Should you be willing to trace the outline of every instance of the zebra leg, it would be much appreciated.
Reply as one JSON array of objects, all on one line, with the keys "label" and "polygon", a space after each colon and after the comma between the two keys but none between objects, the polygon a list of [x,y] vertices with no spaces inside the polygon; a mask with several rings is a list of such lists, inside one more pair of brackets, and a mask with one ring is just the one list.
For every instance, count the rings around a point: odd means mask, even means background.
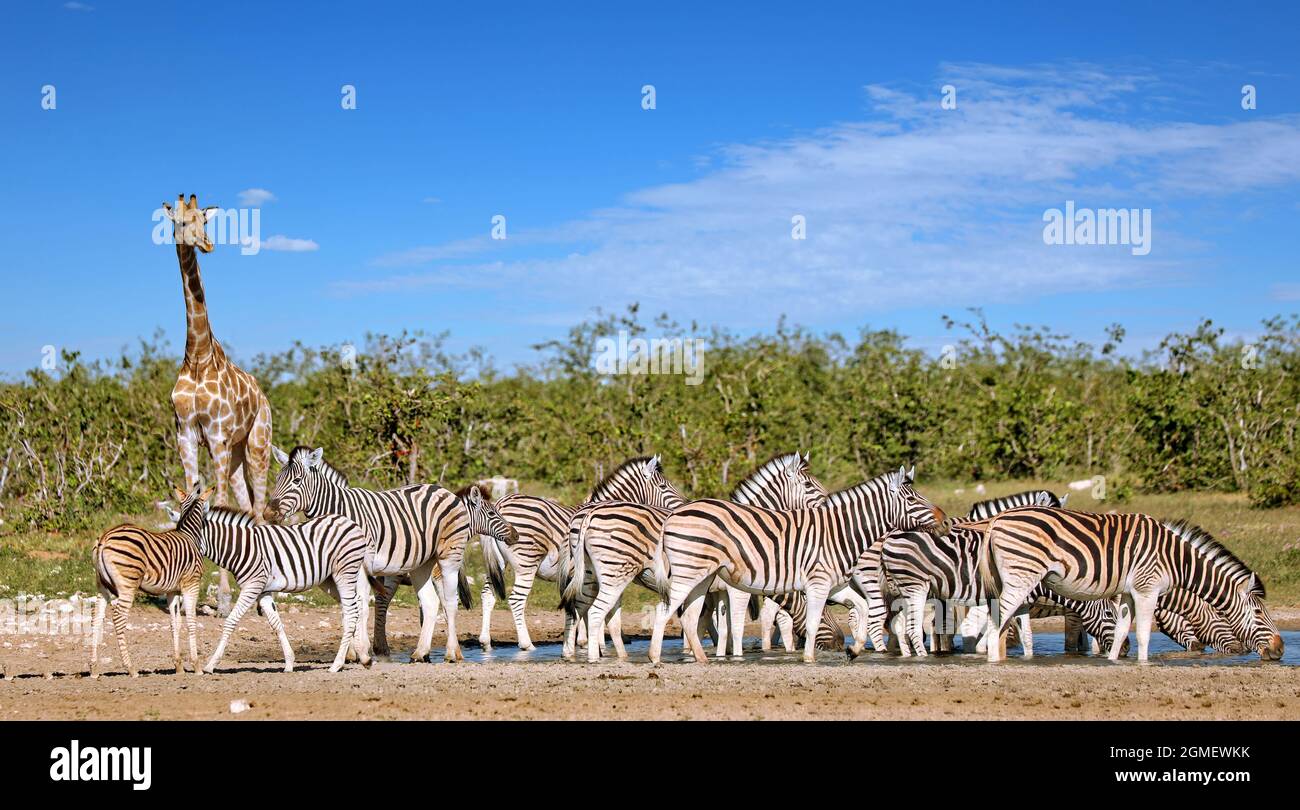
[{"label": "zebra leg", "polygon": [[[621,596],[621,589],[607,578],[599,582],[597,594],[588,609],[586,614],[588,629],[587,659],[589,663],[596,663],[601,656],[603,641],[605,617]],[[610,631],[613,636],[616,630],[611,623]],[[617,646],[621,646],[621,640]]]},{"label": "zebra leg", "polygon": [[[416,589],[420,612],[420,631],[416,647],[411,656],[411,662],[428,662],[434,627],[440,603],[437,580],[433,575],[434,562],[430,561],[409,573],[412,586]],[[453,584],[452,599],[456,598]]]},{"label": "zebra leg", "polygon": [[517,632],[517,642],[519,650],[531,650],[535,648],[528,631],[526,617],[526,604],[542,559],[529,560],[520,558],[515,561],[515,579],[508,599]]},{"label": "zebra leg", "polygon": [[450,565],[442,563],[442,589],[443,608],[447,624],[447,646],[444,658],[448,663],[464,661],[464,657],[460,645],[456,627],[456,618],[458,607],[458,601],[457,590],[461,560],[456,560]]},{"label": "zebra leg", "polygon": [[484,652],[488,652],[492,650],[490,626],[492,613],[496,600],[490,584],[486,578],[480,593],[482,618],[480,633],[478,638],[480,645]]},{"label": "zebra leg", "polygon": [[[924,635],[924,628],[928,594],[925,590],[917,589],[906,594],[906,644],[911,647],[917,656],[923,658],[928,656]],[[909,654],[904,652],[904,656]]]},{"label": "zebra leg", "polygon": [[181,597],[178,593],[169,598],[169,612],[171,621],[175,674],[183,674],[184,670],[181,657],[180,636],[180,617]]},{"label": "zebra leg", "polygon": [[1108,656],[1111,661],[1115,661],[1119,659],[1122,646],[1127,637],[1132,623],[1134,607],[1134,600],[1131,594],[1125,593],[1117,601],[1115,609],[1116,620],[1113,640]]},{"label": "zebra leg", "polygon": [[[360,602],[363,590],[358,587],[358,580],[364,578],[364,571],[359,577],[346,570],[335,575],[334,581],[338,590],[342,611],[342,636],[336,657],[330,668],[331,673],[339,671],[345,664],[349,647],[356,647],[355,635],[360,627]],[[359,648],[358,656],[363,666],[370,666],[369,658],[365,654],[364,648]],[[287,639],[283,639],[287,649]]]},{"label": "zebra leg", "polygon": [[188,635],[188,647],[191,670],[196,673],[200,673],[200,665],[197,645],[196,626],[196,613],[199,596],[200,582],[196,579],[192,586],[183,592],[182,596]]},{"label": "zebra leg", "polygon": [[1084,647],[1081,617],[1073,611],[1066,611],[1064,619],[1064,650],[1068,653],[1081,653]]},{"label": "zebra leg", "polygon": [[1020,639],[1023,653],[1023,658],[1030,659],[1033,657],[1033,637],[1031,619],[1030,614],[1026,613],[1018,617]]},{"label": "zebra leg", "polygon": [[132,678],[138,677],[139,674],[132,663],[126,641],[127,620],[135,597],[135,591],[123,589],[112,602],[112,619],[117,640],[124,665]]},{"label": "zebra leg", "polygon": [[853,637],[850,646],[845,649],[850,659],[858,657],[864,650],[868,639],[867,618],[869,610],[869,602],[851,588],[843,588],[834,598],[849,606],[851,632]]},{"label": "zebra leg", "polygon": [[624,639],[622,632],[622,601],[621,595],[606,623],[612,644],[616,655],[619,660],[627,660],[627,654]]},{"label": "zebra leg", "polygon": [[804,591],[807,601],[807,610],[805,622],[805,645],[803,659],[805,663],[815,663],[816,653],[817,631],[821,624],[822,615],[828,595],[829,588],[823,583],[814,583]]},{"label": "zebra leg", "polygon": [[743,638],[748,606],[751,595],[745,591],[727,586],[727,597],[729,605],[729,630],[731,638],[731,646],[732,656],[738,658],[743,657]]},{"label": "zebra leg", "polygon": [[697,596],[693,594],[685,604],[682,615],[682,621],[685,639],[697,663],[707,663],[708,659],[701,642],[698,630],[698,623],[700,615],[705,605],[705,597],[702,593]]},{"label": "zebra leg", "polygon": [[[710,639],[710,643],[714,646],[715,654],[727,644],[727,630],[726,623],[721,617],[724,610],[723,606],[717,595],[711,593],[706,596],[705,609],[701,611],[697,631],[702,639],[706,634]],[[683,631],[683,649],[686,648],[685,635]]]},{"label": "zebra leg", "polygon": [[990,630],[996,630],[996,634],[989,636],[987,644],[987,660],[991,663],[999,662],[1006,657],[1005,642],[1007,630],[1014,619],[1016,612],[1025,601],[1039,580],[1029,576],[1022,576],[1014,579],[1008,577],[1004,579],[1004,589],[998,600],[998,614],[990,617]]},{"label": "zebra leg", "polygon": [[101,593],[96,603],[92,626],[92,652],[89,676],[93,679],[98,679],[100,674],[98,669],[99,659],[98,655],[100,642],[102,637],[103,625],[108,602],[105,592],[101,588]]},{"label": "zebra leg", "polygon": [[375,592],[375,599],[373,623],[373,652],[376,657],[386,659],[391,655],[386,634],[386,620],[389,606],[399,582],[396,577],[389,576],[382,579],[383,589]]},{"label": "zebra leg", "polygon": [[793,618],[789,612],[778,607],[775,621],[781,634],[783,649],[787,652],[795,652],[796,641]]},{"label": "zebra leg", "polygon": [[779,608],[773,600],[761,596],[763,602],[760,612],[760,647],[762,651],[770,651],[771,647],[776,615]]},{"label": "zebra leg", "polygon": [[[284,659],[284,672],[292,672],[295,662],[295,656],[274,603],[274,593],[263,593],[257,600],[257,604],[268,623],[276,634],[281,646]],[[335,592],[335,598],[342,600]]]},{"label": "zebra leg", "polygon": [[224,624],[222,635],[214,652],[203,671],[208,674],[212,674],[223,656],[230,637],[244,614],[260,596],[265,583],[265,581],[244,583],[239,597]]},{"label": "zebra leg", "polygon": [[670,575],[668,600],[662,612],[657,612],[655,625],[652,634],[649,655],[651,662],[656,664],[660,663],[663,637],[667,622],[688,599],[699,601],[695,614],[688,616],[684,613],[682,617],[683,635],[688,642],[693,636],[694,640],[693,650],[698,649],[697,662],[703,654],[702,647],[699,643],[697,624],[699,615],[711,576],[712,571],[693,581],[689,581],[683,577],[674,577]]},{"label": "zebra leg", "polygon": [[1141,593],[1135,592],[1133,596],[1134,606],[1134,618],[1138,643],[1138,662],[1148,662],[1149,645],[1154,616],[1158,601],[1158,592],[1151,592]]}]

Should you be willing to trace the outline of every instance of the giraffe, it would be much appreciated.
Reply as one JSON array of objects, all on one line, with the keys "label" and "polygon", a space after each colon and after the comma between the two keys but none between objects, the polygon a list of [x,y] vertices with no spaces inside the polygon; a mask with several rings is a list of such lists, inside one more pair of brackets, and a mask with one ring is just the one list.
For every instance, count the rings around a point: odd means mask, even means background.
[{"label": "giraffe", "polygon": [[[254,377],[239,368],[228,358],[211,331],[196,251],[211,252],[212,246],[204,227],[216,208],[199,209],[196,195],[191,194],[188,205],[180,194],[175,208],[163,203],[173,227],[186,307],[187,333],[184,360],[171,396],[176,418],[177,441],[187,485],[192,488],[199,477],[199,446],[207,446],[215,468],[216,506],[226,506],[231,488],[240,509],[252,513],[258,524],[264,523],[266,480],[269,467],[272,426],[270,405]],[[230,585],[228,572],[221,570],[218,610],[224,616],[230,609]]]}]

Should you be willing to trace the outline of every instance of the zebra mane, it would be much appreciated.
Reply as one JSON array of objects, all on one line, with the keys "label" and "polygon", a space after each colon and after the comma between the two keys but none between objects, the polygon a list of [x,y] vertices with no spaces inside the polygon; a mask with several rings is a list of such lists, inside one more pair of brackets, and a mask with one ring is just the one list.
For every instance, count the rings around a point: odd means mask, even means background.
[{"label": "zebra mane", "polygon": [[638,456],[624,461],[614,470],[598,482],[592,490],[587,500],[589,502],[600,492],[615,482],[629,475],[633,469],[653,460],[656,462],[656,470],[662,474],[663,470],[661,462],[656,457],[644,456]]},{"label": "zebra mane", "polygon": [[774,456],[759,466],[736,485],[729,498],[732,502],[747,503],[755,494],[766,490],[774,478],[784,475],[785,471],[792,465],[800,468],[803,464],[803,457],[797,452],[792,453],[780,454]]},{"label": "zebra mane", "polygon": [[253,515],[234,508],[219,506],[212,506],[208,514],[208,523],[236,527],[256,527],[256,522]]},{"label": "zebra mane", "polygon": [[1163,526],[1189,545],[1213,565],[1221,569],[1234,578],[1247,579],[1254,577],[1254,591],[1262,598],[1266,596],[1264,582],[1248,566],[1225,547],[1208,532],[1184,519],[1163,522]]},{"label": "zebra mane", "polygon": [[[328,482],[341,487],[349,487],[347,476],[323,458],[315,468],[319,470]],[[298,458],[302,454],[309,454],[313,452],[313,448],[303,445],[298,445],[290,451],[289,456],[291,460]]]},{"label": "zebra mane", "polygon": [[[968,513],[968,517],[972,518],[981,513],[991,515],[999,513],[1008,509],[1026,505],[1043,505],[1054,507],[1060,507],[1060,500],[1055,494],[1047,490],[1028,490],[1001,497],[983,500],[973,504]],[[1049,503],[1039,504],[1040,500],[1045,495]]]},{"label": "zebra mane", "polygon": [[456,490],[455,494],[458,499],[465,500],[474,489],[478,489],[484,503],[491,503],[491,494],[487,488],[477,483],[471,483]]},{"label": "zebra mane", "polygon": [[828,500],[828,506],[835,506],[843,505],[852,501],[859,495],[871,491],[875,491],[888,486],[890,477],[896,474],[896,471],[890,471],[856,485],[831,493]]}]

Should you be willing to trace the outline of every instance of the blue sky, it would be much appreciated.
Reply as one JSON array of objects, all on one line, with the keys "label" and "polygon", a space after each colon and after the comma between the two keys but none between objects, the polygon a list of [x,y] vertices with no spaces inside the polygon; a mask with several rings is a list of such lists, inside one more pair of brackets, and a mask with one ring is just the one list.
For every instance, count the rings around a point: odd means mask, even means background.
[{"label": "blue sky", "polygon": [[[928,350],[950,341],[938,317],[980,305],[996,325],[1043,323],[1099,343],[1107,323],[1123,322],[1135,349],[1206,317],[1246,336],[1268,315],[1300,311],[1295,221],[1300,212],[1300,82],[1290,5],[1005,4],[997,14],[975,4],[928,4],[925,14],[864,3],[552,4],[211,4],[168,5],[87,1],[11,3],[0,26],[0,237],[0,373],[11,376],[37,364],[45,344],[105,357],[162,327],[179,351],[185,315],[173,248],[152,244],[152,211],[179,192],[197,192],[203,205],[239,206],[242,192],[263,189],[261,232],[313,250],[265,250],[253,257],[225,245],[201,259],[215,333],[237,355],[361,339],[367,331],[451,330],[451,349],[484,346],[502,368],[537,359],[530,347],[594,313],[640,300],[646,310],[747,332],[770,330],[780,315],[819,331],[895,326]],[[1043,245],[1042,213],[1069,200],[1093,208],[1151,208],[1152,252],[1136,257],[1125,247]],[[340,109],[341,85],[357,87],[357,110]],[[1241,109],[1241,85],[1257,86],[1258,109]],[[495,214],[506,216],[508,239],[488,239]],[[942,85],[957,88],[957,110],[940,109]],[[807,240],[790,239],[792,215],[807,218]],[[41,109],[41,87],[55,85],[57,109]],[[644,84],[655,85],[657,109],[640,108]]]}]

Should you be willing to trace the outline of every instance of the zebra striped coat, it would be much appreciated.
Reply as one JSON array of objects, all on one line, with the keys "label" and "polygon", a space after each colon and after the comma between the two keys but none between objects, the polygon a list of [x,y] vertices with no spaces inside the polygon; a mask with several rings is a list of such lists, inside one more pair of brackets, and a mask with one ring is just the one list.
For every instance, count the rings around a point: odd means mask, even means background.
[{"label": "zebra striped coat", "polygon": [[364,529],[348,517],[336,514],[320,516],[292,526],[258,525],[251,514],[219,507],[209,511],[199,543],[205,557],[234,574],[241,593],[223,627],[221,638],[204,671],[212,673],[222,658],[232,633],[247,610],[256,603],[279,639],[284,657],[284,672],[293,671],[295,655],[275,606],[274,594],[302,592],[323,585],[342,605],[342,638],[330,672],[341,670],[351,644],[364,667],[371,664],[362,621],[361,599],[365,596],[366,559],[369,553],[369,539]]},{"label": "zebra striped coat", "polygon": [[[561,607],[565,612],[565,636],[563,655],[570,658],[575,652],[577,623],[584,615],[587,620],[588,661],[598,660],[607,616],[611,616],[610,635],[619,659],[627,658],[621,635],[621,597],[628,584],[638,578],[649,587],[658,590],[650,574],[651,561],[659,554],[659,539],[663,523],[670,511],[686,502],[678,490],[665,478],[660,459],[656,456],[624,465],[593,491],[593,502],[577,510],[570,524],[568,538],[559,548],[557,582],[561,589]],[[615,479],[622,479],[621,489],[634,488],[638,497],[636,501],[610,501],[604,497],[614,490]]]},{"label": "zebra striped coat", "polygon": [[[808,598],[808,625],[819,626],[827,595],[849,581],[854,564],[869,542],[892,529],[938,526],[944,514],[914,490],[911,476],[901,469],[832,495],[826,507],[801,510],[770,510],[711,499],[693,502],[675,511],[664,525],[663,546],[668,569],[667,611],[657,617],[650,652],[651,661],[659,660],[666,617],[684,605],[682,622],[696,662],[707,662],[696,630],[708,580],[716,575],[728,584],[753,593],[772,595],[798,590]],[[815,661],[815,634],[807,635],[803,659]]]},{"label": "zebra striped coat", "polygon": [[127,620],[137,592],[170,597],[169,606],[173,635],[174,666],[177,674],[183,673],[180,645],[180,607],[183,602],[187,625],[191,668],[198,671],[198,660],[195,616],[203,570],[203,560],[199,540],[211,490],[201,494],[197,483],[188,495],[177,490],[176,495],[181,505],[176,527],[171,531],[154,532],[132,525],[121,525],[107,531],[98,539],[92,555],[99,593],[92,625],[91,678],[99,678],[99,648],[106,611],[111,603],[114,629],[123,663],[131,677],[139,677],[126,644]]},{"label": "zebra striped coat", "polygon": [[[927,656],[923,633],[926,603],[930,596],[955,605],[978,606],[987,599],[978,571],[978,558],[983,542],[983,533],[970,524],[1005,510],[1030,504],[1053,505],[1060,502],[1054,494],[1045,490],[1033,490],[976,503],[966,521],[957,521],[944,535],[911,530],[896,530],[884,536],[861,556],[854,568],[854,582],[863,592],[869,605],[868,628],[874,647],[884,649],[884,630],[890,607],[888,602],[894,595],[905,600],[905,638],[899,638],[899,649],[903,656]],[[1032,655],[1032,644],[1021,644],[1027,658]],[[1027,634],[1028,617],[1022,623],[1022,641]],[[943,626],[956,624],[945,620]]]},{"label": "zebra striped coat", "polygon": [[[447,619],[447,641],[444,659],[449,662],[463,660],[456,629],[456,596],[465,550],[471,531],[471,514],[463,502],[452,492],[437,485],[413,485],[377,492],[350,486],[345,476],[323,460],[323,450],[299,446],[287,454],[273,446],[273,454],[282,465],[269,507],[280,519],[301,510],[310,518],[337,513],[356,521],[366,532],[371,545],[366,567],[375,578],[408,574],[420,600],[421,632],[411,660],[420,661],[428,659],[439,602],[444,606]],[[387,656],[386,615],[392,591],[388,587],[375,592],[374,653]],[[507,544],[515,539],[515,531],[502,521],[502,534]]]},{"label": "zebra striped coat", "polygon": [[[1145,514],[1096,514],[1041,507],[1030,507],[1007,511],[993,518],[986,536],[987,549],[981,556],[981,576],[990,592],[998,595],[999,615],[995,616],[1001,634],[1011,614],[1040,582],[1064,596],[1087,600],[1121,596],[1132,611],[1120,611],[1109,658],[1117,659],[1131,622],[1136,622],[1139,660],[1148,660],[1150,635],[1160,594],[1178,586],[1187,589],[1220,612],[1238,637],[1251,639],[1262,658],[1281,658],[1283,641],[1262,602],[1262,587],[1252,572],[1207,534],[1182,524],[1164,524]],[[999,644],[988,644],[989,661],[1000,660]]]},{"label": "zebra striped coat", "polygon": [[1217,611],[1199,597],[1182,588],[1176,588],[1161,594],[1155,615],[1158,629],[1187,650],[1198,651],[1203,650],[1207,644],[1220,653],[1239,655],[1248,651],[1244,640],[1238,639]]}]

